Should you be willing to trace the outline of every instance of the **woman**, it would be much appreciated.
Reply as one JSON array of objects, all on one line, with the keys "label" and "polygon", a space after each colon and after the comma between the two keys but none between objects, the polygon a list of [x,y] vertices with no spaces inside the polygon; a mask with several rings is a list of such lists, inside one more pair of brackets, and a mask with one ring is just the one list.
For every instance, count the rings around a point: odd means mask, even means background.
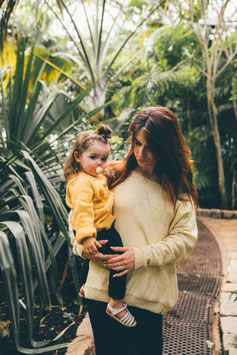
[{"label": "woman", "polygon": [[[87,305],[95,339],[96,355],[119,354],[117,355],[162,354],[162,315],[174,307],[178,295],[176,269],[176,263],[185,260],[191,253],[197,241],[197,233],[195,207],[197,206],[197,194],[193,181],[192,165],[188,158],[190,153],[185,143],[176,117],[173,112],[164,107],[152,107],[141,110],[136,116],[129,129],[132,142],[130,150],[123,163],[110,163],[114,173],[110,183],[115,195],[114,213],[116,217],[115,226],[122,238],[124,247],[114,247],[113,250],[123,254],[111,255],[106,255],[106,262],[99,252],[93,256],[85,254],[73,240],[74,252],[92,260],[85,289]],[[136,327],[127,329],[105,315],[105,308],[108,301],[106,289],[110,269],[121,271],[116,278],[128,273],[125,300],[137,321]]]}]

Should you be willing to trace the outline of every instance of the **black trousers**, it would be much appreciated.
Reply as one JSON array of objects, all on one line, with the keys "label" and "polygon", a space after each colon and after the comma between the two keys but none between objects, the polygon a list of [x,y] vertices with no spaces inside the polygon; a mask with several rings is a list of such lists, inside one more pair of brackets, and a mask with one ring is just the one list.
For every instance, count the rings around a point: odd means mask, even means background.
[{"label": "black trousers", "polygon": [[106,303],[87,299],[86,302],[93,331],[96,351],[96,355],[156,355],[162,355],[162,315],[145,310],[130,306],[129,309],[134,316],[137,322],[135,327],[131,328],[124,326],[114,320],[106,314]]},{"label": "black trousers", "polygon": [[[122,254],[112,250],[110,247],[112,246],[117,247],[122,247],[123,245],[121,238],[119,234],[115,228],[113,223],[110,229],[106,230],[106,229],[100,230],[102,231],[97,232],[97,241],[104,240],[108,240],[108,242],[100,248],[97,249],[103,254]],[[126,275],[119,277],[113,278],[114,274],[122,272],[122,270],[118,271],[110,270],[109,282],[108,289],[108,293],[111,298],[118,299],[123,299],[125,295],[126,289]],[[81,284],[85,284],[89,268],[89,260],[85,260],[81,272]]]}]

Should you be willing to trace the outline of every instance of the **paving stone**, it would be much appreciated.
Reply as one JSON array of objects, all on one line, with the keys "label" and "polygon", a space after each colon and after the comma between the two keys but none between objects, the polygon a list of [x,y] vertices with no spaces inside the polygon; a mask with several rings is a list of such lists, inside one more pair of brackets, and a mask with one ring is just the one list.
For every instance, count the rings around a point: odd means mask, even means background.
[{"label": "paving stone", "polygon": [[233,218],[237,218],[237,211],[233,211]]},{"label": "paving stone", "polygon": [[93,337],[93,334],[91,325],[88,312],[86,314],[83,320],[77,330],[76,336],[81,337],[79,336],[88,337]]},{"label": "paving stone", "polygon": [[228,265],[227,271],[230,273],[237,273],[237,260],[235,259],[231,259],[230,262],[229,267]]},{"label": "paving stone", "polygon": [[[224,351],[230,350],[237,351],[237,335],[224,333],[223,336],[223,345]],[[235,345],[236,342],[236,347]]]},{"label": "paving stone", "polygon": [[227,244],[226,249],[230,255],[231,252],[237,252],[237,239],[236,236],[234,240],[229,239],[228,241],[230,242],[230,245],[228,245]]},{"label": "paving stone", "polygon": [[79,326],[77,330],[76,337],[69,346],[67,350],[66,355],[94,355],[95,353],[94,346],[94,342],[92,330],[88,314],[88,312]]},{"label": "paving stone", "polygon": [[224,218],[228,219],[233,218],[234,214],[234,211],[232,210],[222,210],[223,215],[223,219]]},{"label": "paving stone", "polygon": [[222,210],[216,209],[211,209],[211,217],[216,218],[222,218],[223,216]]},{"label": "paving stone", "polygon": [[[229,292],[224,292],[221,294],[220,307],[220,312],[221,316],[237,316],[237,302],[234,302],[235,297]],[[236,326],[237,328],[237,318],[235,318]],[[237,331],[236,332],[237,334]]]},{"label": "paving stone", "polygon": [[222,286],[222,292],[232,292],[236,290],[237,290],[237,283],[226,282],[228,283],[224,283]]},{"label": "paving stone", "polygon": [[233,273],[235,274],[228,274],[227,277],[227,282],[233,283],[237,283],[237,273]]},{"label": "paving stone", "polygon": [[237,317],[225,317],[221,316],[220,318],[220,322],[223,333],[230,334],[237,336]]},{"label": "paving stone", "polygon": [[198,209],[198,213],[197,214],[198,216],[209,217],[211,216],[211,210],[209,209]]},{"label": "paving stone", "polygon": [[[233,252],[231,253],[230,254],[230,258],[232,259],[236,259],[237,261],[237,252]],[[236,234],[237,236],[237,231]]]}]

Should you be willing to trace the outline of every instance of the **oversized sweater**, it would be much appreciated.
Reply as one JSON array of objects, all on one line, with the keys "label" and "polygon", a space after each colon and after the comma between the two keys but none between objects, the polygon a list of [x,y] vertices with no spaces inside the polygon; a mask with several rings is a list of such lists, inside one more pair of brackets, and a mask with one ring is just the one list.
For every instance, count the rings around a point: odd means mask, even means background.
[{"label": "oversized sweater", "polygon": [[97,231],[110,228],[115,218],[112,214],[112,210],[114,199],[113,193],[107,188],[107,179],[103,176],[99,177],[90,175],[83,172],[78,173],[80,174],[74,175],[67,183],[66,196],[66,202],[71,210],[70,220],[73,228],[76,232],[76,237],[77,243],[81,243],[87,237],[96,237]]},{"label": "oversized sweater", "polygon": [[[125,300],[130,305],[151,311],[155,313],[164,313],[173,308],[177,300],[178,294],[176,268],[176,263],[183,261],[190,255],[197,241],[197,230],[195,208],[191,202],[177,201],[175,208],[159,184],[145,178],[133,171],[129,177],[115,188],[114,192],[115,196],[114,211],[116,218],[115,226],[120,234],[125,247],[133,247],[135,255],[135,269],[128,273]],[[100,265],[90,262],[90,268],[85,289],[86,298],[108,302],[108,289],[109,270]],[[72,239],[75,254],[82,255],[82,248]]]}]

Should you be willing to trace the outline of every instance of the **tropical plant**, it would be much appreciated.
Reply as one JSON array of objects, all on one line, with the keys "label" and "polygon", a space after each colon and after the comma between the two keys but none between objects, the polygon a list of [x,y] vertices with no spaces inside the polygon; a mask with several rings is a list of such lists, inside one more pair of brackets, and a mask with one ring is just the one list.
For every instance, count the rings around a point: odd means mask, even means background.
[{"label": "tropical plant", "polygon": [[219,187],[220,191],[222,208],[227,208],[227,198],[225,182],[225,176],[223,160],[221,140],[218,118],[218,110],[216,104],[216,84],[217,80],[234,59],[237,54],[237,48],[236,41],[232,41],[231,34],[231,29],[232,25],[228,17],[227,19],[225,12],[231,0],[224,0],[219,8],[213,9],[216,13],[216,19],[214,23],[209,23],[207,17],[205,17],[193,26],[202,50],[202,59],[201,63],[197,62],[197,65],[202,74],[206,77],[206,86],[209,121],[212,129],[216,152],[218,168],[219,182]]},{"label": "tropical plant", "polygon": [[[127,65],[134,57],[128,59],[117,72],[113,72],[113,67],[114,63],[130,39],[150,16],[160,7],[164,0],[162,0],[147,13],[145,17],[134,26],[134,30],[128,32],[123,40],[115,46],[114,45],[116,31],[116,27],[123,28],[126,23],[126,17],[122,18],[121,16],[124,10],[124,6],[116,1],[109,2],[105,0],[100,6],[100,0],[94,0],[89,2],[81,1],[81,5],[73,4],[74,13],[79,10],[84,12],[84,17],[86,21],[86,28],[80,26],[73,15],[72,7],[68,5],[62,0],[61,2],[64,13],[64,17],[68,16],[69,21],[74,29],[70,31],[67,25],[61,17],[57,13],[47,0],[45,0],[51,10],[67,34],[74,46],[87,74],[88,81],[94,84],[88,102],[89,108],[93,109],[105,103],[105,99],[106,91],[109,85]],[[63,57],[67,54],[62,53]]]},{"label": "tropical plant", "polygon": [[[208,109],[206,97],[206,81],[196,64],[202,62],[202,53],[200,45],[190,25],[180,23],[175,26],[164,26],[156,30],[152,35],[153,42],[150,39],[150,49],[144,45],[143,58],[139,61],[139,54],[135,62],[136,66],[129,66],[118,82],[108,90],[113,92],[116,99],[112,106],[114,111],[118,115],[118,108],[124,105],[139,109],[139,105],[156,104],[164,105],[175,111],[178,115],[183,132],[187,139],[188,146],[191,150],[195,165],[198,170],[196,174],[196,180],[202,205],[220,207],[218,181],[217,158],[215,153],[215,146],[212,142],[213,137],[208,118]],[[229,102],[232,78],[234,74],[234,60],[226,68],[223,74],[219,76],[215,83],[215,102],[218,112],[219,128],[222,144],[222,154],[225,159],[224,166],[227,177],[226,185],[227,189],[228,206],[235,204],[236,178],[235,169],[236,163],[234,158],[236,149],[236,122],[234,122],[234,111]],[[220,66],[226,62],[225,54],[220,59]],[[233,33],[230,38],[233,48],[235,35]],[[232,198],[229,190],[232,183]],[[144,53],[148,54],[144,59]],[[166,75],[170,72],[170,76]]]},{"label": "tropical plant", "polygon": [[[184,111],[188,114],[191,121],[191,111],[183,101],[190,99],[189,95],[183,95],[184,90],[190,93],[190,90],[196,91],[194,88],[200,76],[198,70],[192,67],[192,56],[187,55],[186,50],[192,44],[194,37],[189,27],[179,24],[170,26],[165,25],[161,26],[152,33],[151,37],[146,39],[142,45],[142,51],[137,53],[136,58],[125,70],[121,77],[117,82],[110,86],[107,95],[107,99],[113,97],[115,100],[111,106],[116,116],[119,115],[123,107],[130,108],[136,110],[146,105],[167,105],[171,108],[179,109]],[[182,111],[182,116],[186,115]],[[124,60],[121,56],[120,61]],[[179,101],[181,105],[177,106]],[[191,131],[191,122],[189,125]],[[160,19],[161,23],[164,20]]]},{"label": "tropical plant", "polygon": [[[35,341],[33,334],[44,310],[51,310],[51,295],[54,293],[61,307],[63,302],[59,288],[59,277],[56,256],[65,244],[65,238],[69,239],[67,232],[67,212],[56,190],[34,160],[27,151],[18,151],[18,155],[2,147],[1,152],[1,189],[0,193],[1,199],[0,230],[0,266],[4,290],[8,306],[8,311],[11,321],[11,326],[17,351],[30,354],[43,353],[67,346],[66,344],[54,345],[49,340],[41,342]],[[20,316],[23,312],[27,319],[29,344],[33,349],[23,347],[20,342]],[[45,224],[45,210],[50,209],[54,223]],[[39,317],[36,323],[35,316]],[[56,223],[57,228],[53,228]]]},{"label": "tropical plant", "polygon": [[[30,88],[30,83],[34,54],[32,50],[26,65],[25,50],[25,41],[21,41],[18,46],[17,61],[14,76],[10,75],[8,85],[4,88],[4,78],[7,70],[11,71],[8,66],[0,69],[1,86],[1,102],[2,110],[0,118],[1,131],[0,152],[0,261],[1,277],[8,306],[8,312],[17,350],[27,354],[42,353],[64,347],[67,345],[52,345],[53,341],[48,341],[39,342],[34,339],[34,333],[45,309],[51,310],[52,300],[52,294],[60,307],[64,303],[60,292],[59,275],[59,254],[64,251],[63,269],[70,265],[75,287],[75,298],[78,298],[78,281],[77,262],[70,249],[70,238],[68,234],[68,213],[58,191],[62,181],[61,172],[62,161],[59,154],[55,153],[52,147],[53,141],[49,139],[64,119],[71,115],[71,124],[55,136],[54,140],[61,138],[73,131],[74,127],[84,120],[88,120],[103,107],[98,108],[92,112],[86,112],[78,107],[91,88],[81,92],[78,96],[69,102],[66,108],[56,117],[50,114],[58,94],[58,90],[54,91],[40,80],[36,80],[34,86]],[[28,332],[29,348],[20,344],[20,315],[23,311],[28,321]],[[61,147],[61,154],[65,153]],[[33,320],[37,316],[37,321]]]},{"label": "tropical plant", "polygon": [[[0,3],[0,52],[2,53],[4,46],[5,42],[6,43],[9,26],[9,21],[12,15],[16,8],[19,4],[19,1],[12,0],[10,1],[1,0]],[[31,19],[28,18],[28,25],[31,21],[31,26],[33,26],[35,21],[35,23],[37,23],[39,19],[38,15],[39,13],[39,8],[40,2],[36,0],[37,1],[31,1],[33,2],[27,4],[27,11],[25,8],[25,14],[24,12],[23,17],[25,16],[28,11],[30,11],[28,15],[31,16]],[[57,0],[55,3],[61,11],[61,0]],[[26,32],[27,33],[21,33],[21,35],[25,36],[30,34]],[[45,24],[45,13],[43,16],[44,17],[42,22]],[[13,38],[15,35],[14,30],[12,32]],[[36,16],[32,16],[34,10]],[[30,29],[32,35],[32,33],[31,29],[29,26],[28,32],[29,32]],[[32,24],[32,18],[34,22]],[[42,11],[40,15],[42,16],[42,15]]]}]

